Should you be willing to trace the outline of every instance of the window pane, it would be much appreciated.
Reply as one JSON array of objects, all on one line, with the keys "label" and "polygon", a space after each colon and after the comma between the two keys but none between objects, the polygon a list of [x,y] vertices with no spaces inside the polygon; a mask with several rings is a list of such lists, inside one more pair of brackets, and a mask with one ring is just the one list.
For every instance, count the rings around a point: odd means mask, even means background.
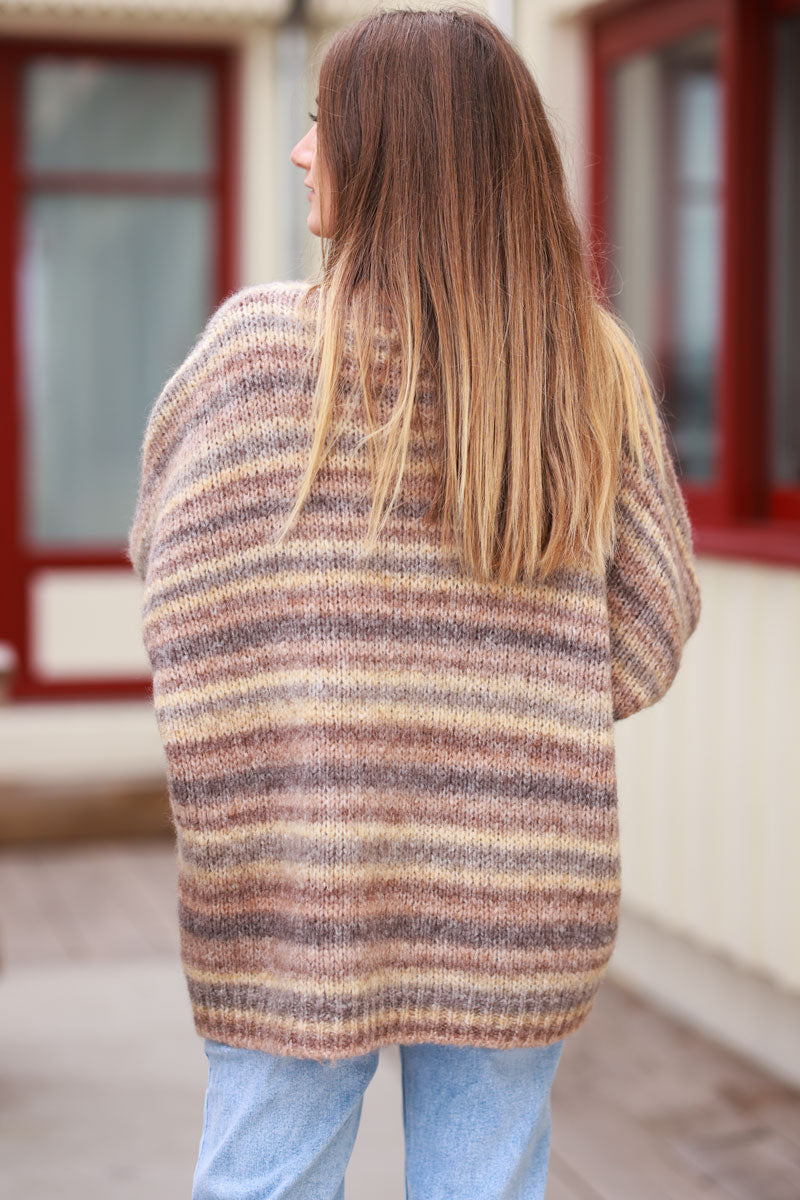
[{"label": "window pane", "polygon": [[776,64],[773,139],[773,161],[774,165],[772,231],[772,318],[770,323],[772,340],[772,393],[773,399],[772,477],[775,484],[784,486],[800,484],[800,303],[800,121],[800,88],[798,81],[800,62],[800,18],[793,17],[779,23],[776,30],[775,53]]},{"label": "window pane", "polygon": [[210,68],[194,65],[131,64],[93,58],[36,57],[27,64],[23,76],[23,163],[28,169],[115,172],[207,172],[212,168],[213,118],[213,77]]},{"label": "window pane", "polygon": [[693,481],[709,481],[713,476],[719,438],[714,423],[715,374],[719,339],[721,202],[721,97],[716,33],[708,31],[633,57],[610,72],[610,167],[609,190],[612,298],[620,315],[632,330],[657,387],[664,390],[665,415],[670,422],[682,474]]},{"label": "window pane", "polygon": [[26,429],[27,539],[34,544],[123,544],[137,490],[138,458],[146,415],[164,381],[181,362],[212,308],[212,258],[214,238],[211,204],[206,198],[43,193],[29,198],[24,213],[19,300]]}]

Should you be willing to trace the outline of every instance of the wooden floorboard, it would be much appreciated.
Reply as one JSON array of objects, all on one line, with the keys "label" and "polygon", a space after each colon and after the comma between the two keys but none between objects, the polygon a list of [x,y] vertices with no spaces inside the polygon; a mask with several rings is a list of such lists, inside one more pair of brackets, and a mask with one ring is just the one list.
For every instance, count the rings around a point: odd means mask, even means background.
[{"label": "wooden floorboard", "polygon": [[[800,1200],[800,1094],[756,1066],[664,1014],[606,978],[585,1024],[567,1039],[552,1091],[551,1164],[547,1200]],[[175,845],[170,836],[163,838],[14,846],[0,850],[0,952],[4,969],[17,964],[96,962],[179,957]]]}]

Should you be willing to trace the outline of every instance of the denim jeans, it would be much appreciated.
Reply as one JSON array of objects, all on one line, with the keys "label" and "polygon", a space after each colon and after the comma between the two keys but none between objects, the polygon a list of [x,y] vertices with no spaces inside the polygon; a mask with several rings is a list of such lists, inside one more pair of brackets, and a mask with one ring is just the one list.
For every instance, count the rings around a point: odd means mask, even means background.
[{"label": "denim jeans", "polygon": [[[206,1038],[203,1042],[209,1068],[201,1138],[191,1200],[344,1200],[344,1175],[357,1135],[364,1093],[378,1066],[379,1051],[328,1061],[276,1055],[263,1051],[239,1048]],[[550,1090],[564,1040],[540,1047],[500,1049],[421,1043],[400,1046],[405,1154],[405,1200],[544,1200],[549,1157],[551,1117]]]}]

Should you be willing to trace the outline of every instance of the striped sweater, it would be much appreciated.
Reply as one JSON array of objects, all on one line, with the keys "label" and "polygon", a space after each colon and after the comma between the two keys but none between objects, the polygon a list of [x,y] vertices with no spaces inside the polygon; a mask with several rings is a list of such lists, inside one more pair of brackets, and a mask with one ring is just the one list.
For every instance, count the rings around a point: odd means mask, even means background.
[{"label": "striped sweater", "polygon": [[[375,549],[358,558],[372,498],[360,403],[351,403],[344,432],[318,474],[297,524],[281,549],[272,545],[293,503],[310,448],[312,313],[297,310],[305,284],[292,282],[242,288],[218,308],[150,411],[143,444],[139,493],[128,545],[130,561],[143,583],[142,638],[151,664],[155,715],[164,750],[177,849],[179,945],[197,1033],[229,1044],[306,1057],[337,1059],[390,1043],[434,1042],[504,1048],[550,1043],[577,1029],[587,1017],[615,941],[621,887],[613,722],[651,705],[668,690],[701,610],[689,521],[668,451],[667,485],[659,486],[650,457],[642,474],[625,457],[618,496],[619,540],[606,576],[565,569],[545,583],[509,585],[473,581],[440,554],[438,530],[422,523],[434,486],[424,443],[415,431],[400,498]],[[418,398],[430,446],[435,390],[424,380]],[[374,346],[392,374],[392,333],[377,328]],[[355,368],[347,350],[344,394],[356,397]]]}]

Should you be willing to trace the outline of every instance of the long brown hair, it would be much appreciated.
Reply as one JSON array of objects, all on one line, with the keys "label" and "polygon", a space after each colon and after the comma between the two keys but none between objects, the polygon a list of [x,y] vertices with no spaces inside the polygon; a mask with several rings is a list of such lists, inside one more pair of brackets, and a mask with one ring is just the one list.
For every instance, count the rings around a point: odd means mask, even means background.
[{"label": "long brown hair", "polygon": [[[324,456],[334,411],[347,316],[352,314],[363,404],[370,432],[373,501],[365,547],[373,547],[400,489],[418,388],[426,370],[436,379],[443,447],[431,517],[441,522],[442,549],[456,552],[463,567],[478,579],[509,583],[543,577],[563,566],[603,570],[614,548],[614,506],[621,451],[626,444],[642,467],[642,430],[663,466],[652,386],[627,329],[600,299],[567,191],[562,162],[537,85],[519,52],[489,18],[466,6],[432,10],[380,9],[335,34],[321,63],[317,101],[317,190],[330,189],[331,228],[322,228],[322,272],[307,294],[318,298],[314,357],[318,370],[312,412],[312,445],[306,472],[279,541],[283,540],[299,513]],[[400,383],[389,421],[375,427],[370,342],[387,313],[399,336]]]}]

